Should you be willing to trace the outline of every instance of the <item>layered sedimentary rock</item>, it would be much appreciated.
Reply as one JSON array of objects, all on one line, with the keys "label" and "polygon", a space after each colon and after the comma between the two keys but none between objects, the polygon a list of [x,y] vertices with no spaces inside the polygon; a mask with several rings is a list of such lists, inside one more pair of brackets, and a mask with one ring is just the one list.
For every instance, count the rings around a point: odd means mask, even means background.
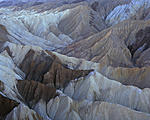
[{"label": "layered sedimentary rock", "polygon": [[57,5],[55,8],[51,8],[46,11],[37,12],[39,8],[40,10],[40,6],[38,7],[36,11],[36,8],[30,8],[27,10],[14,10],[14,8],[9,7],[8,10],[1,8],[0,23],[1,24],[5,26],[8,32],[8,39],[13,42],[18,44],[33,45],[39,46],[43,48],[44,49],[50,50],[54,50],[57,48],[61,48],[66,46],[77,40],[82,39],[88,37],[93,34],[98,32],[100,30],[104,29],[99,21],[101,20],[100,16],[89,7],[88,4],[78,3],[77,4],[71,5],[63,5],[59,9]]},{"label": "layered sedimentary rock", "polygon": [[[138,88],[132,86],[128,87],[109,79],[105,77],[101,74],[97,72],[90,73],[92,69],[99,70],[99,64],[81,60],[74,58],[70,58],[54,53],[45,51],[37,47],[37,48],[34,47],[17,45],[9,43],[6,43],[3,48],[4,52],[9,52],[10,57],[14,63],[20,59],[21,61],[17,66],[25,73],[24,80],[15,80],[16,82],[13,84],[17,87],[14,89],[15,95],[16,93],[15,99],[19,101],[20,105],[14,108],[10,113],[6,115],[6,119],[26,119],[24,118],[32,119],[32,118],[41,120],[42,119],[92,119],[92,118],[96,120],[100,118],[105,119],[105,117],[109,117],[108,119],[112,119],[112,116],[115,116],[113,119],[126,119],[127,116],[129,120],[130,119],[136,119],[134,120],[146,119],[144,120],[150,119],[149,112],[149,107],[146,105],[149,104],[148,97],[149,99],[149,89],[142,90]],[[64,88],[64,94],[57,90],[57,92],[55,88]],[[46,73],[42,72],[42,69],[47,68],[44,66],[49,66],[49,70],[48,68]],[[21,54],[17,55],[16,49],[19,49]],[[121,114],[116,116],[114,110]],[[42,63],[41,71],[37,70]],[[3,85],[8,85],[12,89],[6,81]],[[40,75],[44,77],[36,77],[34,76]],[[76,69],[88,69],[86,70],[78,70]],[[68,64],[65,65],[65,60]],[[3,93],[8,94],[2,90]],[[25,67],[19,67],[23,65]],[[97,114],[101,112],[103,114]],[[23,70],[28,70],[27,72]],[[58,86],[55,84],[57,82]],[[93,112],[96,110],[98,112]],[[30,73],[30,77],[28,76]],[[31,67],[29,66],[34,65]],[[28,78],[28,80],[25,79]],[[8,80],[11,81],[11,79]]]},{"label": "layered sedimentary rock", "polygon": [[[110,0],[92,1],[88,0],[83,2],[79,0],[63,1],[58,0],[44,3],[33,2],[25,3],[20,2],[11,6],[4,8],[0,8],[0,39],[0,119],[13,120],[86,120],[150,120],[150,84],[149,80],[150,68],[149,58],[150,42],[150,27],[148,2],[147,7],[143,6],[145,2],[134,0]],[[118,13],[121,9],[122,14]]]},{"label": "layered sedimentary rock", "polygon": [[149,17],[146,16],[150,16],[147,14],[149,14],[148,9],[150,8],[150,4],[149,0],[132,0],[128,3],[123,5],[119,5],[112,10],[109,14],[106,19],[106,22],[109,24],[116,24],[122,21],[129,19],[137,19],[135,20],[139,19],[137,20],[141,19],[145,19]]},{"label": "layered sedimentary rock", "polygon": [[57,96],[56,90],[57,89],[53,87],[49,87],[41,83],[29,80],[26,80],[22,81],[18,81],[17,86],[17,88],[20,94],[23,98],[26,104],[27,103],[31,108],[34,105],[41,99],[45,100],[47,102],[52,98],[56,96]]},{"label": "layered sedimentary rock", "polygon": [[7,36],[8,32],[6,28],[2,25],[0,25],[0,34],[1,38],[0,39],[0,43],[2,43],[10,40],[8,38]]},{"label": "layered sedimentary rock", "polygon": [[149,44],[150,40],[149,38],[150,36],[149,37],[150,32],[150,28],[149,26],[144,29],[139,30],[136,35],[136,37],[135,35],[136,39],[135,43],[134,43],[130,46],[129,47],[130,50],[133,57],[134,61],[136,61],[136,64],[141,67],[145,66],[149,66],[149,55],[148,50],[149,52],[149,48],[150,42]]},{"label": "layered sedimentary rock", "polygon": [[149,102],[150,92],[149,94],[150,89],[148,88],[146,88],[142,90],[136,87],[131,86],[127,86],[123,85],[118,82],[109,79],[96,72],[91,72],[87,77],[83,77],[74,81],[70,82],[70,84],[64,89],[64,93],[69,96],[75,100],[80,100],[99,101],[103,101],[111,103],[118,104],[131,108],[131,109],[143,112],[150,113],[150,108],[146,105],[150,103]]},{"label": "layered sedimentary rock", "polygon": [[4,119],[8,113],[12,111],[14,107],[15,108],[17,105],[18,107],[18,103],[17,102],[7,98],[8,97],[4,97],[1,93],[0,96],[0,119]]},{"label": "layered sedimentary rock", "polygon": [[[148,53],[149,47],[149,32],[148,34],[149,26],[149,21],[124,21],[124,22],[105,30],[86,39],[75,43],[62,50],[62,53],[67,55],[85,59],[100,63],[99,66],[99,71],[109,78],[114,79],[123,83],[123,84],[134,85],[135,85],[142,88],[149,87],[149,57]],[[143,68],[138,68],[138,67],[142,67]]]},{"label": "layered sedimentary rock", "polygon": [[130,68],[124,67],[115,67],[109,66],[104,68],[104,65],[102,64],[89,61],[87,61],[84,59],[79,59],[72,57],[68,57],[64,55],[59,54],[55,52],[54,53],[60,58],[62,58],[61,61],[63,64],[67,65],[72,69],[90,70],[91,69],[95,70],[101,73],[105,76],[109,78],[120,82],[126,85],[132,85],[137,86],[141,88],[149,88],[150,84],[149,83],[149,75],[150,67],[144,67],[140,68],[136,67],[133,68],[129,67]]},{"label": "layered sedimentary rock", "polygon": [[[133,120],[131,119],[137,120],[144,119],[142,120],[150,119],[149,116],[150,118],[149,114],[144,114],[140,112],[134,111],[122,106],[105,102],[98,102],[100,101],[94,102],[92,103],[87,101],[77,102],[74,101],[70,98],[66,96],[62,96],[51,100],[48,104],[47,107],[49,116],[53,119],[56,120],[56,119],[59,120],[71,119],[76,120],[89,120],[93,119],[96,120],[100,119],[117,120],[121,119],[126,120],[126,119]],[[55,110],[53,109],[54,107],[55,109]],[[116,114],[117,112],[117,116]]]},{"label": "layered sedimentary rock", "polygon": [[149,21],[143,22],[145,21],[125,21],[122,23],[118,24],[115,26],[109,28],[88,38],[72,44],[67,47],[63,50],[62,49],[62,53],[67,55],[76,57],[80,58],[84,58],[91,61],[98,62],[111,65],[114,66],[126,66],[131,67],[133,66],[132,61],[132,56],[133,54],[131,49],[127,49],[130,48],[131,46],[135,46],[137,47],[135,51],[134,52],[136,51],[146,43],[146,39],[145,41],[143,40],[141,38],[141,41],[143,41],[143,44],[139,42],[139,44],[140,45],[135,45],[133,44],[138,44],[136,41],[138,41],[137,35],[138,35],[141,29],[143,29],[148,26],[149,22]]},{"label": "layered sedimentary rock", "polygon": [[52,86],[59,87],[57,88],[63,87],[71,80],[87,75],[91,70],[84,71],[80,70],[72,70],[63,65],[57,57],[53,55],[51,57],[52,53],[47,54],[46,52],[42,51],[34,52],[36,51],[30,50],[25,56],[22,62],[19,66],[19,67],[26,75],[25,79],[38,81],[45,84]]},{"label": "layered sedimentary rock", "polygon": [[31,120],[35,120],[33,119],[38,120],[45,120],[43,118],[39,116],[36,112],[30,109],[26,106],[21,104],[22,105],[17,106],[19,107],[14,108],[14,110],[13,110],[7,115],[6,120],[27,120],[25,119]]},{"label": "layered sedimentary rock", "polygon": [[65,86],[69,83],[70,80],[74,80],[74,79],[88,75],[89,72],[93,70],[72,70],[67,68],[63,66],[59,63],[56,63],[54,62],[51,67],[49,71],[44,75],[44,78],[43,83],[48,85],[58,87],[56,88],[61,88]]}]

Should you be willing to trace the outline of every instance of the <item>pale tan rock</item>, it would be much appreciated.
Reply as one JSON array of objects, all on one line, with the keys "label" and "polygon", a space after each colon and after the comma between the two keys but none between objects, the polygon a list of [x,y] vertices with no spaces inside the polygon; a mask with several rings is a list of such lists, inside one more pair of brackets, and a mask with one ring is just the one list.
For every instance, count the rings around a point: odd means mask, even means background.
[{"label": "pale tan rock", "polygon": [[[80,115],[83,120],[90,120],[92,119],[97,120],[101,119],[106,120],[121,120],[119,119],[124,120],[149,120],[150,118],[149,119],[149,114],[145,114],[131,110],[125,107],[118,105],[102,102],[103,103],[96,102],[92,104],[87,106],[79,111]],[[97,112],[94,112],[95,111]]]},{"label": "pale tan rock", "polygon": [[7,115],[6,120],[23,120],[27,119],[32,120],[45,120],[37,114],[37,113],[30,109],[26,106],[22,104],[21,104],[17,107],[13,109],[15,110],[13,110]]},{"label": "pale tan rock", "polygon": [[[101,74],[97,72],[93,72],[88,75],[88,76],[83,78],[83,77],[78,79],[75,81],[70,82],[66,88],[64,89],[64,93],[72,98],[72,99],[80,101],[80,100],[99,101],[103,101],[116,104],[121,104],[119,105],[125,106],[131,109],[143,112],[150,113],[150,107],[146,105],[150,104],[149,102],[150,94],[150,89],[148,88],[146,88],[142,90],[136,87],[131,86],[127,86],[120,84],[120,83],[113,80],[111,80],[101,75]],[[73,92],[71,95],[69,92],[69,91],[71,88]]]},{"label": "pale tan rock", "polygon": [[[56,118],[53,119],[56,120],[54,119],[61,120],[65,120],[69,118],[72,113],[72,111],[74,111],[74,115],[71,116],[72,119],[77,119],[90,120],[92,119],[97,120],[101,119],[105,120],[121,120],[119,119],[126,120],[142,120],[140,119],[146,120],[150,119],[150,115],[140,112],[135,111],[123,106],[115,104],[113,104],[105,102],[88,102],[84,101],[80,102],[72,101],[69,97],[65,96],[61,96],[56,99],[60,99],[59,105],[60,106],[58,107],[62,109],[58,109],[57,113],[56,111]],[[62,113],[61,111],[63,111],[63,115],[60,119],[59,117],[60,115],[61,117]],[[56,97],[54,100],[55,101]],[[49,107],[48,109],[50,109]],[[69,112],[68,110],[69,108]]]}]

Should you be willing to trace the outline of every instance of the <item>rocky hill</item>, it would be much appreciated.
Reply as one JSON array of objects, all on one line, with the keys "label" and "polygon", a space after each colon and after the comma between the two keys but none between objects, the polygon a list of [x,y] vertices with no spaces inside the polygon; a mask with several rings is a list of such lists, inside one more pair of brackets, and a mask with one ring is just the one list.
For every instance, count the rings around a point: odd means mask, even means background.
[{"label": "rocky hill", "polygon": [[149,18],[150,4],[149,0],[61,0],[47,0],[43,1],[17,0],[12,1],[8,0],[0,1],[0,120],[150,120],[150,33],[150,22]]}]

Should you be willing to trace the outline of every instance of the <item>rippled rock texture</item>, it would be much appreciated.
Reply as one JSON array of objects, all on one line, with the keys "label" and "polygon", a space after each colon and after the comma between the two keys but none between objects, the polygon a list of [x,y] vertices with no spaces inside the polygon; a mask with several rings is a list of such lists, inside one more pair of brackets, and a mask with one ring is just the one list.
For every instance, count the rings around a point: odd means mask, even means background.
[{"label": "rippled rock texture", "polygon": [[150,33],[150,22],[149,18],[150,4],[149,0],[74,0],[36,1],[6,1],[0,2],[0,120],[68,120],[150,120]]}]

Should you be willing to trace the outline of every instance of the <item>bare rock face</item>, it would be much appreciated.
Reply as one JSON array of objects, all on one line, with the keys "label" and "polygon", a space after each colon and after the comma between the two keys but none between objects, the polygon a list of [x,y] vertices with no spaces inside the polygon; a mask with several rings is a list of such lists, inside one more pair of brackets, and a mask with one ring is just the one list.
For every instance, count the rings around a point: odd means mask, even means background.
[{"label": "bare rock face", "polygon": [[131,1],[132,0],[93,0],[95,1],[90,1],[91,8],[95,11],[97,11],[100,15],[102,18],[103,25],[104,23],[107,27],[108,26],[110,25],[106,22],[107,20],[107,15],[108,17],[110,13],[111,15],[111,13],[114,9],[120,5],[120,6],[123,5],[129,4]]},{"label": "bare rock face", "polygon": [[[80,41],[68,46],[67,48],[62,51],[62,53],[72,57],[72,56],[80,58],[82,58],[95,62],[99,62],[99,71],[104,75],[111,79],[113,79],[127,85],[133,85],[137,86],[141,88],[150,87],[149,82],[149,52],[148,54],[149,48],[149,29],[148,24],[149,26],[149,21],[125,21],[123,22],[92,36],[87,39],[83,40]],[[137,67],[142,67],[144,68],[139,68]]]},{"label": "bare rock face", "polygon": [[3,95],[0,94],[0,119],[4,119],[8,113],[12,111],[14,107],[15,109],[16,105],[17,107],[19,103],[16,102],[16,101],[9,99],[8,98],[3,96]]},{"label": "bare rock face", "polygon": [[46,54],[46,53],[42,51],[43,52],[38,52],[36,53],[32,50],[30,50],[26,55],[22,63],[21,63],[19,68],[26,74],[26,79],[31,80],[39,81],[39,82],[55,87],[59,87],[57,88],[63,87],[71,80],[87,75],[90,71],[86,70],[88,71],[76,70],[72,70],[64,66],[56,56],[52,55],[51,57],[52,53]]},{"label": "bare rock face", "polygon": [[57,88],[62,88],[67,85],[70,81],[75,79],[81,77],[88,75],[89,72],[93,70],[72,70],[67,68],[59,63],[56,63],[54,62],[51,67],[51,68],[44,76],[44,78],[43,83],[51,86],[55,86]]},{"label": "bare rock face", "polygon": [[150,86],[149,81],[149,77],[150,67],[144,67],[140,68],[136,67],[130,68],[132,67],[126,68],[128,67],[117,67],[109,66],[104,68],[104,64],[92,62],[91,61],[87,61],[84,59],[79,59],[72,57],[68,57],[55,52],[53,53],[60,58],[61,58],[61,62],[66,65],[68,65],[71,67],[69,68],[75,69],[88,70],[92,69],[97,71],[101,73],[105,76],[109,78],[110,79],[121,82],[123,84],[127,85],[131,85],[136,86],[140,88],[149,88]]},{"label": "bare rock face", "polygon": [[7,36],[8,32],[6,28],[4,27],[6,26],[0,25],[0,34],[1,38],[0,36],[0,42],[10,41],[9,40]]},{"label": "bare rock face", "polygon": [[[120,120],[118,119],[126,120],[126,119],[130,120],[135,119],[133,120],[138,120],[142,119],[145,120],[150,119],[150,118],[149,114],[144,114],[146,113],[139,112],[132,110],[129,109],[123,106],[115,104],[111,104],[106,102],[102,102],[96,101],[98,102],[92,102],[84,101],[78,102],[74,101],[70,98],[66,96],[61,96],[51,100],[47,105],[47,107],[48,113],[51,118],[55,120],[63,120],[67,119],[80,120],[89,120],[93,119],[95,120],[102,119],[115,120]],[[117,115],[115,114],[118,113]],[[53,109],[54,108],[56,109]]]},{"label": "bare rock face", "polygon": [[26,106],[22,104],[20,105],[13,110],[7,115],[6,120],[27,120],[25,119],[30,120],[45,120],[43,118],[39,116],[36,112],[30,109]]},{"label": "bare rock face", "polygon": [[[148,50],[150,46],[150,38],[149,40],[150,34],[150,27],[146,27],[145,29],[142,29],[138,31],[136,35],[136,39],[135,43],[130,46],[129,45],[131,53],[133,56],[134,61],[138,64],[137,65],[141,67],[145,66],[149,66],[149,57]],[[138,59],[137,62],[136,61],[136,59]]]},{"label": "bare rock face", "polygon": [[5,26],[1,25],[0,26],[0,48],[3,46],[4,42],[9,41],[8,36],[7,38],[8,32]]},{"label": "bare rock face", "polygon": [[[48,119],[57,120],[75,119],[79,120],[81,119],[88,120],[92,119],[96,120],[100,118],[104,119],[108,116],[108,120],[112,120],[121,119],[126,120],[127,118],[130,120],[146,120],[150,119],[149,97],[150,95],[149,88],[144,89],[142,90],[136,87],[132,86],[127,86],[123,85],[115,80],[109,79],[96,71],[101,71],[101,64],[70,57],[42,50],[42,49],[23,46],[11,44],[7,44],[7,49],[5,49],[6,45],[4,46],[4,50],[1,54],[11,58],[12,62],[9,63],[9,68],[14,69],[13,65],[16,61],[20,60],[21,61],[18,65],[18,69],[22,70],[25,74],[23,80],[16,80],[18,78],[14,78],[15,82],[13,84],[16,88],[13,87],[3,80],[4,84],[0,85],[2,86],[0,90],[6,95],[10,96],[8,92],[6,92],[8,88],[13,89],[16,95],[15,98],[19,101],[20,105],[11,110],[9,114],[6,114],[6,119],[25,119],[50,120]],[[107,69],[106,68],[108,76],[114,70],[114,77],[116,74],[116,69]],[[137,85],[141,86],[145,85],[146,81]],[[5,61],[1,60],[1,64],[6,65]],[[131,81],[132,83],[137,84],[139,81]],[[16,48],[20,50],[18,56]],[[63,88],[63,91],[57,90],[59,88]],[[10,56],[6,53],[9,49]],[[91,72],[91,69],[95,69],[95,72]],[[9,79],[8,81],[13,81],[13,79]],[[116,116],[116,112],[119,114]],[[29,80],[24,80],[27,78]],[[6,85],[8,87],[6,90]],[[128,68],[132,70],[134,69]],[[122,79],[120,78],[118,81]],[[132,72],[129,73],[133,74]]]},{"label": "bare rock face", "polygon": [[50,56],[46,55],[46,53],[42,52],[44,51],[38,52],[36,53],[35,51],[31,50],[25,55],[25,57],[20,65],[20,69],[26,74],[26,79],[30,80],[34,80],[37,81],[42,82],[43,78],[43,76],[49,69],[53,61],[53,58]]},{"label": "bare rock face", "polygon": [[[127,107],[131,109],[136,110],[142,112],[150,113],[150,107],[145,104],[149,104],[149,102],[150,92],[149,94],[150,89],[148,88],[143,89],[143,90],[133,86],[127,86],[123,85],[118,82],[109,79],[96,72],[91,72],[88,76],[77,79],[77,81],[73,81],[64,89],[64,93],[69,96],[75,100],[79,100],[79,101],[83,100],[94,101],[103,101],[115,104],[119,104]],[[142,102],[145,101],[145,103]]]},{"label": "bare rock face", "polygon": [[[83,120],[86,120],[95,119],[95,120],[99,118],[105,119],[107,118],[109,120],[114,120],[112,119],[117,120],[121,119],[126,120],[126,119],[133,120],[131,119],[138,120],[142,119],[145,120],[150,119],[148,114],[142,114],[142,113],[130,110],[119,105],[116,105],[108,103],[103,102],[101,103],[97,102],[93,104],[85,107],[85,108],[80,111],[81,118],[83,118]],[[94,109],[95,111],[96,109],[97,113],[96,115],[93,115],[91,114]],[[90,114],[89,116],[86,114]],[[98,114],[99,112],[101,114]],[[117,115],[115,114],[118,113]]]},{"label": "bare rock face", "polygon": [[[65,33],[67,35],[71,36],[72,39],[76,40],[80,40],[86,38],[91,35],[100,31],[103,29],[104,29],[105,26],[100,25],[99,21],[101,21],[100,16],[99,16],[92,10],[89,7],[80,5],[80,6],[73,8],[70,15],[60,21],[59,25],[58,23],[58,28],[59,28],[61,32]],[[65,25],[67,26],[64,26]]]},{"label": "bare rock face", "polygon": [[[43,5],[36,6],[35,8],[30,7],[21,11],[22,10],[17,10],[17,7],[7,8],[10,10],[8,11],[2,8],[2,15],[0,15],[1,21],[0,19],[0,24],[4,25],[6,28],[8,32],[8,40],[14,42],[12,43],[27,45],[33,45],[42,47],[43,49],[50,50],[54,50],[56,49],[65,47],[75,41],[80,40],[96,33],[105,28],[99,21],[101,21],[101,17],[88,6],[88,4],[80,3],[81,2],[72,5],[68,4],[63,5],[59,8],[57,7],[61,5],[54,7],[53,3],[50,3]],[[44,9],[46,5],[46,11],[45,13]],[[53,6],[50,9],[49,6]]]},{"label": "bare rock face", "polygon": [[33,81],[29,80],[25,80],[23,81],[18,81],[17,86],[17,88],[20,94],[23,98],[26,104],[27,104],[31,107],[37,103],[40,99],[42,99],[47,102],[52,98],[58,95],[56,93],[56,88],[52,87],[49,87],[45,85],[38,82]]},{"label": "bare rock face", "polygon": [[[98,62],[104,64],[104,66],[109,66],[119,67],[117,66],[126,67],[133,67],[134,65],[132,62],[132,58],[133,52],[137,51],[136,50],[144,45],[145,41],[140,38],[136,38],[138,37],[137,35],[139,35],[140,29],[146,27],[149,23],[149,21],[143,22],[145,21],[134,22],[136,21],[125,21],[124,23],[120,24],[117,25],[103,31],[88,38],[75,43],[70,45],[60,52],[69,56],[73,56],[75,57],[82,58],[96,62]],[[131,46],[135,46],[138,47],[133,50],[130,49]],[[143,41],[143,45],[141,42],[141,45],[139,41]],[[135,44],[139,44],[142,46],[140,46]],[[136,39],[137,39],[138,43],[136,41]]]},{"label": "bare rock face", "polygon": [[[42,2],[38,3],[34,1],[27,3],[19,2],[11,6],[0,7],[0,119],[13,120],[150,120],[150,34],[150,25],[149,14],[150,2],[147,0],[88,0],[85,1],[81,0],[55,0],[47,3]],[[0,2],[0,6],[4,4]]]},{"label": "bare rock face", "polygon": [[129,1],[127,0],[127,3],[125,4],[116,6],[109,14],[106,19],[106,22],[109,24],[116,24],[120,22],[128,19],[141,20],[145,19],[147,17],[148,13],[147,11],[149,11],[150,5],[150,4],[149,0],[129,0]]}]

